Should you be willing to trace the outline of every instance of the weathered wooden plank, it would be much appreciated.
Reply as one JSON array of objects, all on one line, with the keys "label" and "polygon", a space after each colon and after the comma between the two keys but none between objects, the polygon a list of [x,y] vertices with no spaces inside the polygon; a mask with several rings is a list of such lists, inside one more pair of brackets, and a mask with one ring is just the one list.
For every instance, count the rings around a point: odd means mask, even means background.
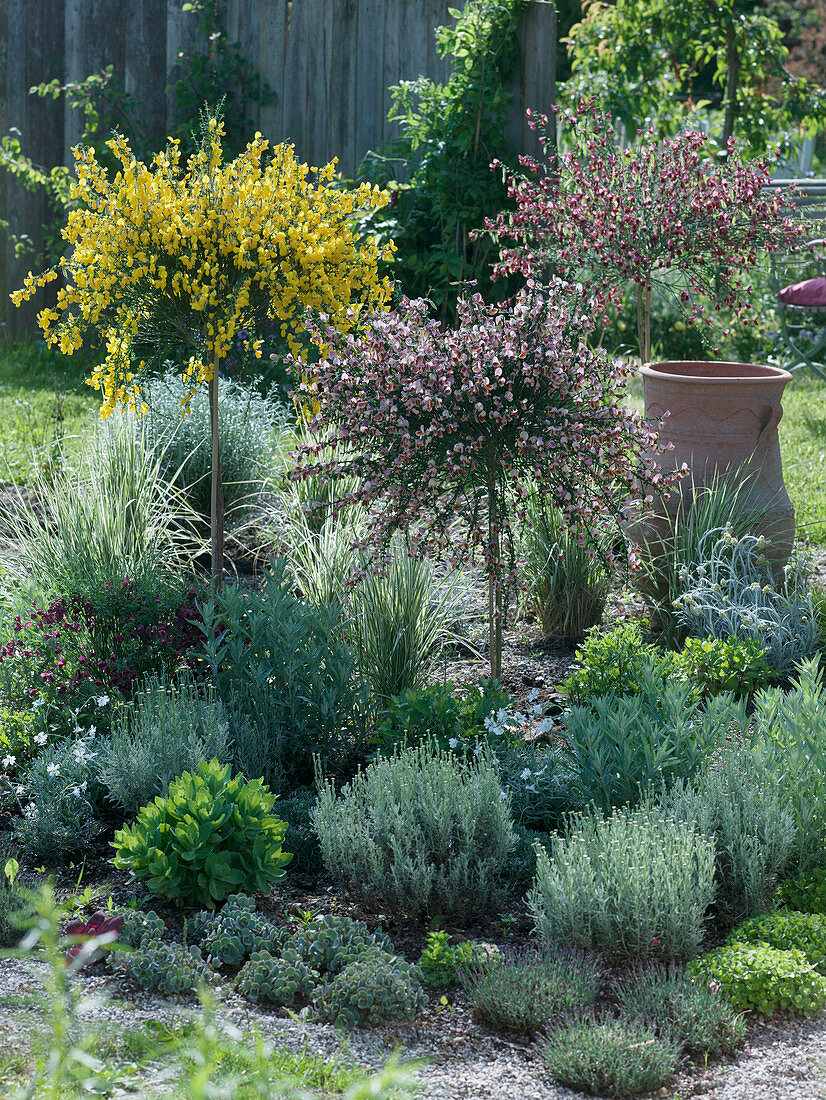
[{"label": "weathered wooden plank", "polygon": [[[125,29],[126,7],[121,0],[66,0],[64,24],[65,30],[66,82],[80,82],[112,65],[117,79],[122,80],[125,66]],[[66,101],[64,113],[64,125],[67,165],[72,163],[69,149],[80,141],[84,126],[83,112],[71,108]]]},{"label": "weathered wooden plank", "polygon": [[[183,76],[184,69],[182,62],[185,56],[196,49],[204,50],[204,46],[199,40],[199,25],[200,18],[197,13],[183,11],[182,0],[166,0],[165,42],[166,62],[166,112],[165,129],[168,134],[180,123],[180,113],[174,89],[174,83]],[[163,40],[160,35],[159,50]]]},{"label": "weathered wooden plank", "polygon": [[[125,41],[128,45],[125,50],[123,75],[124,89],[140,107],[140,118],[145,136],[146,152],[153,152],[163,147],[166,137],[166,89],[167,80],[165,43],[167,7],[166,0],[132,0],[123,6],[125,23]],[[159,36],[165,47],[158,49]]]},{"label": "weathered wooden plank", "polygon": [[308,70],[311,64],[311,56],[314,45],[312,38],[314,24],[311,0],[292,0],[286,45],[283,90],[283,141],[294,142],[298,157],[304,160],[308,159],[307,138],[305,124],[307,98],[313,92],[308,83]]},{"label": "weathered wooden plank", "polygon": [[362,151],[358,148],[356,139],[357,93],[359,75],[356,54],[358,0],[332,0],[329,10],[332,30],[330,38],[330,72],[329,97],[325,106],[327,115],[326,143],[323,161],[338,157],[337,170],[347,177],[352,177],[358,168]]},{"label": "weathered wooden plank", "polygon": [[537,113],[550,114],[555,100],[555,73],[557,25],[555,4],[550,0],[531,0],[519,29],[520,69],[512,88],[513,94],[509,124],[506,133],[511,145],[519,152],[537,158],[544,155],[537,132],[529,127],[525,114],[527,107]]},{"label": "weathered wooden plank", "polygon": [[384,0],[359,0],[357,18],[356,63],[359,74],[359,83],[357,93],[356,142],[357,149],[363,151],[380,149],[383,140],[384,68],[384,21],[385,9]]},{"label": "weathered wooden plank", "polygon": [[258,57],[259,71],[262,77],[266,79],[274,95],[274,99],[261,110],[259,127],[265,136],[275,145],[284,139],[284,88],[286,68],[286,48],[289,24],[290,0],[261,0],[261,34]]},{"label": "weathered wooden plank", "polygon": [[[242,57],[258,71],[258,57],[261,32],[261,0],[229,0],[227,7],[227,19],[226,23],[227,41],[237,43]],[[245,137],[246,141],[252,140],[255,130],[260,128],[260,103],[254,100],[247,103],[247,117],[250,123],[249,130]]]}]

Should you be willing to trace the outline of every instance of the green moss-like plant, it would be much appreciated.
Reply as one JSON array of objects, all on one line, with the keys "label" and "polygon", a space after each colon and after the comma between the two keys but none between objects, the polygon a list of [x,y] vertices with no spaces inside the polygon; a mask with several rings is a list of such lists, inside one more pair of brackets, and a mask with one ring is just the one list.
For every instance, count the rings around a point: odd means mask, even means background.
[{"label": "green moss-like plant", "polygon": [[791,911],[777,911],[744,922],[734,929],[729,937],[728,943],[744,944],[763,943],[779,950],[797,949],[804,954],[808,962],[822,974],[826,974],[826,916],[819,914],[800,913]]},{"label": "green moss-like plant", "polygon": [[687,969],[690,975],[703,978],[721,988],[736,1009],[755,1009],[767,1017],[779,1010],[803,1013],[814,1013],[826,1005],[826,979],[819,974],[799,949],[779,950],[764,943],[723,945],[690,963]]},{"label": "green moss-like plant", "polygon": [[135,823],[116,832],[114,866],[131,872],[135,879],[145,880],[149,890],[183,903],[194,903],[210,909],[236,891],[252,892],[263,890],[282,877],[291,856],[280,849],[287,826],[271,813],[276,799],[260,779],[248,782],[240,775],[231,778],[229,766],[214,760],[200,764],[196,773],[186,772],[170,785],[168,798],[159,797],[142,808]]}]

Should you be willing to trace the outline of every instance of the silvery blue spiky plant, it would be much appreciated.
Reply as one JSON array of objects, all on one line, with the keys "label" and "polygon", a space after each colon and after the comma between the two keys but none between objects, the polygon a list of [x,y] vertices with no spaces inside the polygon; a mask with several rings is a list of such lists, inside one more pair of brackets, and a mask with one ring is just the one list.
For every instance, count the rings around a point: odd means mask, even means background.
[{"label": "silvery blue spiky plant", "polygon": [[699,560],[683,570],[683,593],[673,602],[676,613],[692,634],[698,637],[755,639],[762,643],[771,662],[784,675],[789,675],[799,663],[814,654],[818,643],[818,625],[810,594],[806,590],[803,563],[797,556],[785,567],[782,590],[778,587],[769,567],[765,552],[769,542],[763,537],[748,534],[735,536],[727,526],[707,533],[701,541]]}]

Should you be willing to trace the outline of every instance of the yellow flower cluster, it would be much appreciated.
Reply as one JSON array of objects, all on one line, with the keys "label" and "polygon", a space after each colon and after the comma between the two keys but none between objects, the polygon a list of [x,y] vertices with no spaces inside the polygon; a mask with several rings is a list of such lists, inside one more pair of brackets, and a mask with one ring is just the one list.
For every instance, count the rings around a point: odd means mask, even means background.
[{"label": "yellow flower cluster", "polygon": [[[62,234],[72,249],[61,265],[66,284],[58,291],[56,307],[43,309],[37,317],[47,342],[70,354],[81,346],[88,329],[103,335],[107,357],[88,382],[103,392],[102,416],[121,404],[141,410],[138,376],[143,363],[136,363],[133,348],[160,332],[195,352],[181,373],[189,396],[213,375],[213,363],[224,358],[239,330],[254,330],[266,317],[280,323],[281,333],[293,353],[300,356],[307,310],[326,314],[333,326],[347,332],[363,310],[386,303],[391,287],[376,271],[382,257],[372,239],[358,239],[349,220],[357,208],[384,205],[386,194],[366,184],[349,191],[330,188],[336,161],[317,171],[297,161],[291,145],[270,146],[260,134],[231,162],[223,164],[221,122],[210,119],[199,149],[182,169],[177,142],[173,141],[147,165],[136,160],[123,136],[107,143],[122,166],[111,182],[90,148],[74,148],[77,178],[75,194],[83,205],[72,212]],[[59,275],[52,269],[37,277],[29,273],[23,288],[10,296],[17,306]],[[249,345],[260,356],[260,341]]]}]

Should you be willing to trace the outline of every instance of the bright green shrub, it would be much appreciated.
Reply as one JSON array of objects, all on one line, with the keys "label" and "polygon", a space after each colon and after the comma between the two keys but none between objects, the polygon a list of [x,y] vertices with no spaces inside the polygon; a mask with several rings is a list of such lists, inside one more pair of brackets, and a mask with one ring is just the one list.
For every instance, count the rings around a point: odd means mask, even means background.
[{"label": "bright green shrub", "polygon": [[799,949],[810,964],[823,974],[826,974],[826,916],[781,910],[749,920],[741,924],[730,933],[728,942],[738,944],[762,943],[779,950]]},{"label": "bright green shrub", "polygon": [[499,895],[499,877],[515,842],[507,795],[503,796],[496,768],[483,754],[464,762],[434,745],[423,744],[375,761],[336,796],[332,783],[324,783],[318,799],[315,817],[324,863],[329,873],[355,895],[393,911],[412,915],[461,913],[464,918],[490,910]]},{"label": "bright green shrub", "polygon": [[7,861],[8,853],[0,849],[0,948],[14,946],[21,937],[23,931],[22,920],[24,913],[24,906],[23,901],[15,886],[16,871],[10,878],[4,871]]},{"label": "bright green shrub", "polygon": [[433,931],[428,934],[426,945],[421,954],[418,964],[421,970],[423,984],[433,988],[443,988],[459,982],[459,972],[472,963],[475,955],[475,944],[471,941],[463,941],[453,945],[449,944],[449,934],[445,931]]},{"label": "bright green shrub", "polygon": [[562,1014],[580,1014],[583,1009],[594,1004],[603,980],[603,970],[595,957],[575,951],[555,955],[528,950],[496,957],[468,967],[460,972],[460,979],[476,1017],[494,1028],[530,1035]]},{"label": "bright green shrub", "polygon": [[184,676],[176,683],[154,675],[134,698],[131,705],[123,709],[113,723],[111,736],[101,743],[96,764],[98,778],[112,800],[131,815],[156,796],[166,796],[171,782],[185,771],[193,771],[201,761],[215,759],[225,762],[228,757],[228,727],[224,707],[211,692],[206,695],[190,676]]},{"label": "bright green shrub", "polygon": [[614,990],[620,1010],[627,1016],[644,1020],[659,1033],[673,1037],[688,1053],[713,1054],[734,1049],[745,1037],[745,1024],[743,1017],[734,1010],[729,1001],[719,990],[712,990],[706,982],[690,977],[681,966],[655,964],[626,973],[616,984]]},{"label": "bright green shrub", "polygon": [[279,958],[264,950],[254,951],[237,976],[235,982],[236,988],[250,1001],[264,1000],[279,1006],[292,1006],[300,1002],[306,1003],[320,983],[320,977],[317,971],[311,969],[295,949],[285,949]]},{"label": "bright green shrub", "polygon": [[698,834],[692,825],[679,824],[650,806],[635,810],[617,809],[606,819],[595,812],[585,814],[572,825],[568,836],[554,836],[548,848],[537,849],[537,879],[528,901],[540,936],[550,944],[598,951],[618,962],[645,959],[686,959],[696,954],[702,940],[704,916],[714,897],[714,843]]},{"label": "bright green shrub", "polygon": [[723,737],[731,721],[729,698],[724,696],[712,699],[702,711],[697,700],[691,698],[691,687],[674,680],[660,680],[653,664],[647,668],[640,665],[636,693],[625,696],[615,695],[589,698],[588,705],[574,706],[564,720],[562,735],[568,745],[568,756],[574,771],[573,794],[585,804],[592,802],[605,813],[617,806],[636,805],[647,791],[658,792],[679,778],[691,778],[702,766],[708,754]]},{"label": "bright green shrub", "polygon": [[643,642],[639,624],[635,621],[627,621],[607,632],[595,627],[587,632],[584,642],[577,647],[571,672],[562,686],[574,704],[588,705],[591,700],[612,694],[620,696],[638,694],[643,688],[642,677],[654,675],[655,680],[662,681],[669,677],[674,667],[674,656],[653,645]]},{"label": "bright green shrub", "polygon": [[271,951],[277,949],[284,937],[281,929],[256,910],[256,903],[254,898],[241,894],[230,894],[220,911],[209,911],[198,914],[187,922],[187,937],[190,942],[197,944],[211,965],[234,965],[240,963],[253,952],[259,950]]},{"label": "bright green shrub", "polygon": [[787,880],[781,883],[775,896],[775,900],[787,908],[798,912],[809,913],[826,914],[826,868],[815,868],[793,879]]},{"label": "bright green shrub", "polygon": [[209,981],[213,975],[196,948],[186,948],[177,943],[163,943],[158,940],[146,939],[132,952],[114,952],[109,956],[110,964],[143,989],[156,990],[165,995],[172,996],[188,992],[196,992],[200,985]]},{"label": "bright green shrub", "polygon": [[767,660],[765,647],[755,639],[726,638],[687,638],[675,662],[677,674],[690,683],[697,685],[703,694],[715,694],[721,692],[730,692],[740,695],[746,695],[778,678],[780,673]]},{"label": "bright green shrub", "polygon": [[755,1009],[768,1017],[778,1010],[805,1013],[815,1013],[826,1004],[826,981],[807,960],[803,952],[797,949],[780,950],[763,943],[743,944],[731,942],[691,962],[687,968],[690,975],[712,982],[721,987],[735,1009]]},{"label": "bright green shrub", "polygon": [[290,935],[283,941],[283,950],[294,950],[314,969],[326,975],[334,975],[370,948],[375,947],[392,954],[393,946],[388,936],[378,928],[372,933],[365,923],[346,917],[325,916]]},{"label": "bright green shrub", "polygon": [[714,907],[717,918],[726,928],[763,911],[778,879],[787,869],[795,857],[795,827],[783,790],[763,769],[756,765],[748,746],[734,740],[714,755],[713,762],[691,783],[679,780],[664,801],[667,812],[678,820],[692,823],[699,833],[714,840],[716,893]]},{"label": "bright green shrub", "polygon": [[115,834],[115,867],[130,871],[134,878],[146,881],[149,889],[175,900],[211,908],[237,890],[252,892],[265,889],[282,877],[290,857],[280,849],[287,826],[271,813],[276,799],[259,779],[247,783],[242,776],[230,777],[230,768],[214,760],[200,764],[196,773],[186,772],[170,785],[168,799],[158,798],[141,809],[134,825],[124,827]]},{"label": "bright green shrub", "polygon": [[423,688],[410,689],[392,697],[383,707],[382,718],[375,731],[374,738],[383,751],[432,740],[444,748],[450,747],[460,751],[464,750],[469,742],[476,742],[485,735],[485,719],[502,709],[512,706],[513,700],[497,682],[483,677],[477,686],[469,690],[462,696],[456,695],[454,684],[430,685]]},{"label": "bright green shrub", "polygon": [[318,989],[313,999],[313,1007],[318,1019],[332,1022],[338,1027],[350,1028],[364,1024],[396,1019],[413,1019],[418,1011],[425,1007],[427,999],[422,988],[421,977],[418,967],[377,947],[369,948]]},{"label": "bright green shrub", "polygon": [[656,1090],[671,1078],[676,1071],[680,1055],[680,1045],[676,1040],[663,1036],[659,1037],[643,1023],[631,1020],[587,1018],[569,1024],[552,1032],[539,1048],[540,1057],[555,1079],[568,1086],[602,1097],[627,1097]]}]

